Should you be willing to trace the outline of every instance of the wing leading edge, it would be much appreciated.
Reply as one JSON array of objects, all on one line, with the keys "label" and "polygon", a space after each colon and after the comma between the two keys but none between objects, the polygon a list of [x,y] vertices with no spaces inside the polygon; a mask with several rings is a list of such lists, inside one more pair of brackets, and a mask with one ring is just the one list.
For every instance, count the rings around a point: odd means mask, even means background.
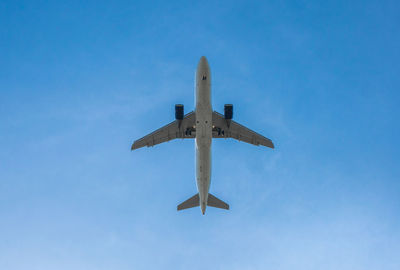
[{"label": "wing leading edge", "polygon": [[145,146],[149,147],[178,138],[186,139],[189,138],[195,138],[195,119],[196,119],[194,110],[184,116],[183,120],[176,120],[147,135],[142,138],[135,141],[132,145],[131,150],[135,150]]},{"label": "wing leading edge", "polygon": [[232,120],[225,119],[224,115],[214,111],[213,114],[213,138],[231,138],[251,144],[258,146],[260,145],[272,148],[274,148],[273,142],[269,139],[259,134]]}]

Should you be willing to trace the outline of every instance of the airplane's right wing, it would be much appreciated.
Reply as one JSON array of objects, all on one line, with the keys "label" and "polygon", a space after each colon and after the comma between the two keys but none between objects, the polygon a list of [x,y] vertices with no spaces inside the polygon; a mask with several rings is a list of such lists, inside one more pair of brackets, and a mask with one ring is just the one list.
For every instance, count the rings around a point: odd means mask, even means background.
[{"label": "airplane's right wing", "polygon": [[145,146],[149,147],[178,138],[186,139],[189,138],[195,138],[195,112],[191,112],[186,114],[182,120],[176,120],[165,126],[147,135],[142,138],[135,141],[132,145],[131,150],[134,150]]},{"label": "airplane's right wing", "polygon": [[234,121],[225,119],[223,115],[219,113],[214,111],[212,116],[213,122],[213,138],[231,138],[251,144],[258,146],[260,145],[272,148],[274,148],[274,145],[271,140],[257,133]]}]

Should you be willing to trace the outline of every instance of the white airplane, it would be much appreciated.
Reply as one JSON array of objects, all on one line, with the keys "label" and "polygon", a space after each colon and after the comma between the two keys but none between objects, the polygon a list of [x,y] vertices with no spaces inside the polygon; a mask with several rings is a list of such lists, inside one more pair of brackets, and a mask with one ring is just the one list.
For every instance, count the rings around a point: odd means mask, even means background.
[{"label": "white airplane", "polygon": [[134,142],[130,150],[134,150],[145,146],[149,147],[178,138],[185,139],[195,139],[196,147],[196,177],[198,193],[177,206],[177,211],[189,208],[200,206],[202,214],[205,215],[206,206],[209,206],[229,210],[229,205],[216,197],[209,193],[211,169],[211,144],[213,138],[231,138],[258,146],[260,145],[272,148],[275,148],[271,140],[243,126],[232,120],[233,114],[233,104],[225,104],[224,109],[224,115],[212,110],[211,99],[211,78],[210,69],[206,57],[202,56],[199,62],[196,73],[196,107],[194,111],[184,115],[184,106],[181,104],[175,104],[175,121],[157,130]]}]

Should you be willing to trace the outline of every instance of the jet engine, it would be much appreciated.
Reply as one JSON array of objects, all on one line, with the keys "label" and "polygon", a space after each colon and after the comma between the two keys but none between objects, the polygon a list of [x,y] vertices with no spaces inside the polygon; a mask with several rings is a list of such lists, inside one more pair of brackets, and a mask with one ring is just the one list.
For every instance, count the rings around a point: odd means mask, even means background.
[{"label": "jet engine", "polygon": [[184,116],[184,105],[182,104],[176,104],[175,107],[175,119],[178,120],[183,120]]},{"label": "jet engine", "polygon": [[233,105],[231,104],[225,104],[224,107],[224,116],[226,120],[231,120],[233,117]]}]

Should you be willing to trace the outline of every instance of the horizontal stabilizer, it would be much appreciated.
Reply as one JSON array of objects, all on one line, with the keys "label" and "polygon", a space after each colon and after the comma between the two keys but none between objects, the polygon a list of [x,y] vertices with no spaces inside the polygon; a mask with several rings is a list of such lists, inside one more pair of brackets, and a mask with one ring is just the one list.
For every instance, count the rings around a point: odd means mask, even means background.
[{"label": "horizontal stabilizer", "polygon": [[229,210],[229,205],[221,200],[217,198],[211,194],[209,192],[208,197],[207,205],[213,207]]},{"label": "horizontal stabilizer", "polygon": [[199,206],[199,196],[200,195],[196,194],[190,198],[177,206],[177,211],[182,210]]}]

